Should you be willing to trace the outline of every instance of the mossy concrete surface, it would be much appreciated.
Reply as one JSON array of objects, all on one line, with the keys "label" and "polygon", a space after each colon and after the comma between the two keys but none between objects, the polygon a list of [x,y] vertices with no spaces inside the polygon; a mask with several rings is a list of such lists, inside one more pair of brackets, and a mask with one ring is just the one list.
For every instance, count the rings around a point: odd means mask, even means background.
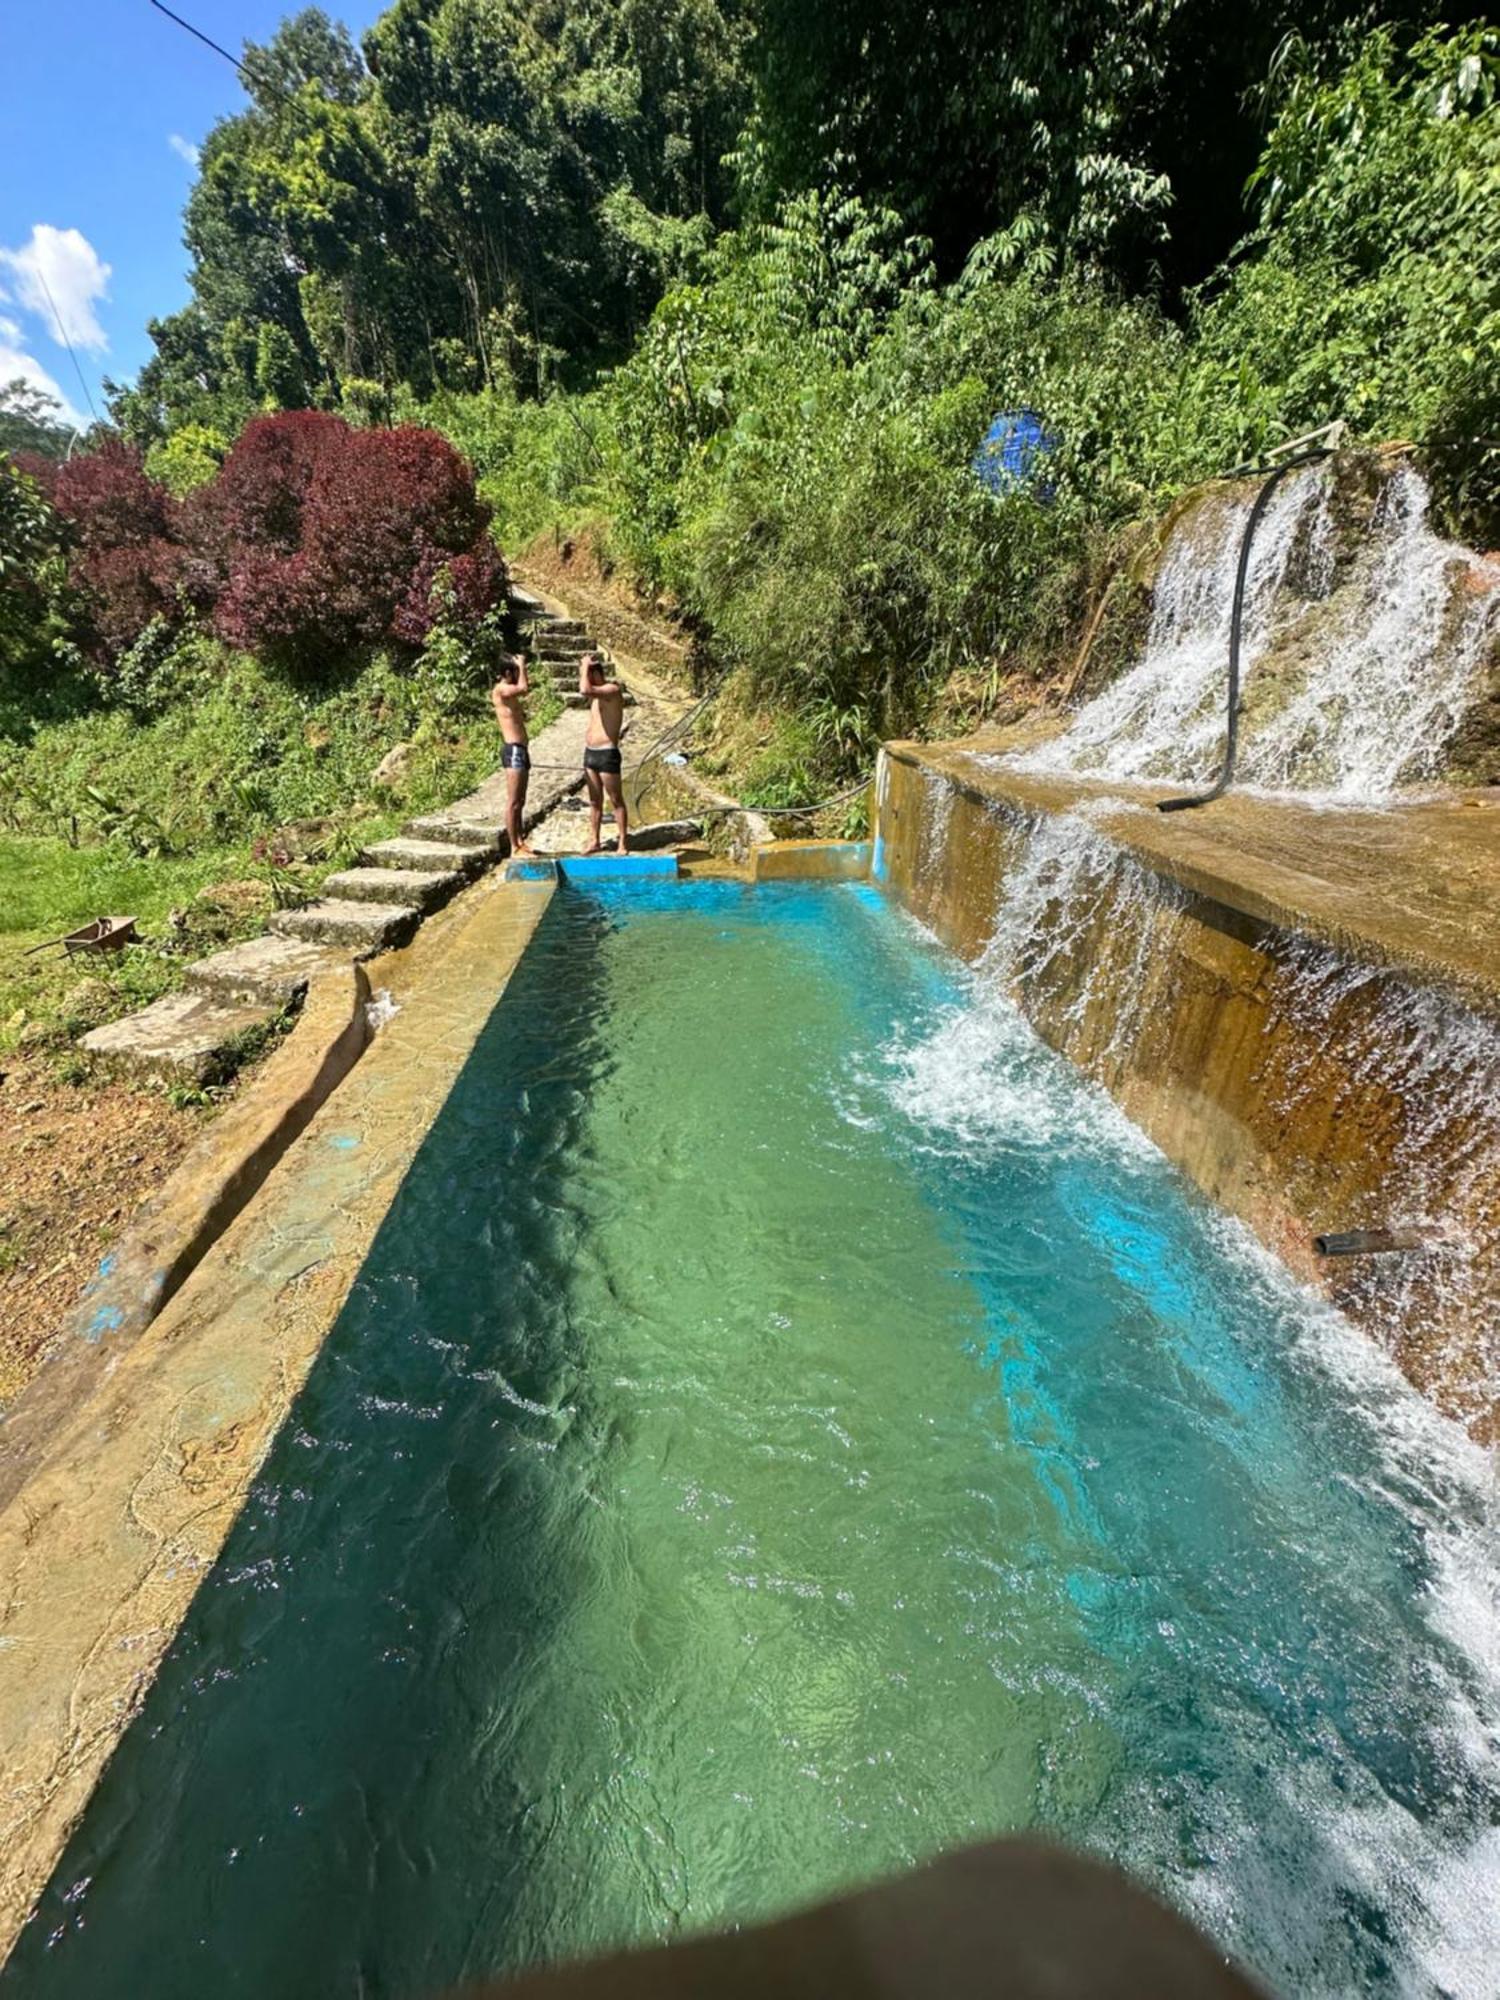
[{"label": "mossy concrete surface", "polygon": [[0,1954],[7,1952],[47,1881],[109,1755],[139,1705],[202,1577],[216,1558],[247,1491],[306,1376],[410,1164],[551,898],[551,884],[489,880],[475,888],[424,959],[420,943],[403,963],[402,1006],[164,1310],[76,1403],[59,1408],[50,1441],[0,1513]]},{"label": "mossy concrete surface", "polygon": [[1040,776],[1015,770],[1003,760],[1004,738],[982,744],[891,744],[887,752],[894,763],[930,771],[983,807],[1032,817],[1085,808],[1094,826],[1162,876],[1255,920],[1310,936],[1371,963],[1421,976],[1489,1012],[1500,1014],[1500,791],[1441,791],[1382,808],[1332,807],[1287,796],[1233,792],[1203,808],[1163,816],[1155,807],[1174,787]]}]

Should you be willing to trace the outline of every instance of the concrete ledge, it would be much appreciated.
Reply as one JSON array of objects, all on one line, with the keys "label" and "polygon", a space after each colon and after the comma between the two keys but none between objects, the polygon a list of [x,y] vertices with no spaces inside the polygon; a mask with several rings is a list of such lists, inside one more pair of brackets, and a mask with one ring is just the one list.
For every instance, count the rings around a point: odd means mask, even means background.
[{"label": "concrete ledge", "polygon": [[61,1425],[144,1332],[212,1245],[262,1186],[271,1170],[358,1059],[369,1039],[364,1009],[369,989],[361,967],[345,963],[315,980],[296,1027],[235,1102],[211,1125],[106,1256],[30,1384],[0,1423],[0,1508],[12,1497]]},{"label": "concrete ledge", "polygon": [[0,1956],[7,1953],[51,1873],[100,1773],[139,1706],[200,1582],[214,1562],[272,1441],[297,1396],[407,1170],[550,900],[548,884],[497,883],[475,887],[473,907],[425,960],[399,1011],[330,1102],[324,1104],[171,1302],[75,1405],[61,1410],[46,1449],[0,1516]]},{"label": "concrete ledge", "polygon": [[884,746],[891,765],[938,777],[958,795],[983,808],[1032,821],[1065,810],[1087,808],[1095,826],[1163,879],[1260,924],[1294,935],[1311,936],[1362,961],[1416,977],[1487,1013],[1500,1015],[1500,953],[1495,946],[1494,895],[1500,876],[1500,800],[1478,793],[1447,793],[1384,807],[1328,806],[1296,798],[1235,791],[1199,811],[1163,816],[1155,805],[1172,787],[1114,784],[1020,772],[993,752],[955,744],[902,743]]},{"label": "concrete ledge", "polygon": [[[983,749],[893,745],[881,765],[876,872],[880,881],[948,946],[988,967],[1044,1039],[1102,1085],[1177,1167],[1384,1346],[1414,1384],[1486,1444],[1500,1437],[1500,1150],[1493,1116],[1500,1079],[1500,953],[1492,912],[1500,858],[1500,806],[1462,795],[1417,800],[1380,811],[1234,793],[1201,812],[1166,816],[1090,786],[1017,772]],[[1316,1250],[1321,1234],[1414,1225],[1431,1239],[1409,1255],[1327,1258]]]},{"label": "concrete ledge", "polygon": [[779,842],[754,847],[751,858],[754,880],[823,880],[846,881],[866,879],[871,871],[872,843],[808,839]]}]

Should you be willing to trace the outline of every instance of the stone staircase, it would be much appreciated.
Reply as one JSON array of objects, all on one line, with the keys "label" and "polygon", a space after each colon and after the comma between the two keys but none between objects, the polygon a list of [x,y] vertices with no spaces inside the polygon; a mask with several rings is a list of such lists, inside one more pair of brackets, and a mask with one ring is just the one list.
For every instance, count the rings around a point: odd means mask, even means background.
[{"label": "stone staircase", "polygon": [[[539,595],[518,586],[512,586],[511,601],[518,622],[522,628],[522,644],[533,664],[533,683],[539,686],[547,678],[568,708],[583,708],[588,705],[578,690],[579,662],[586,652],[600,650],[584,622],[552,609]],[[627,692],[625,706],[634,706],[634,697]]]},{"label": "stone staircase", "polygon": [[[399,835],[365,847],[354,866],[328,876],[316,901],[272,914],[266,934],[229,947],[186,968],[182,989],[82,1037],[85,1050],[120,1067],[172,1080],[203,1082],[242,1036],[263,1028],[300,997],[316,974],[352,959],[366,958],[407,943],[426,917],[506,854],[505,780],[498,771],[472,793],[441,811],[408,820]],[[578,661],[594,645],[583,622],[554,609],[535,594],[516,587],[511,596],[517,621],[528,634],[538,682],[549,676],[566,705],[563,717],[533,740],[534,769],[528,794],[526,825],[529,831],[580,783],[586,704],[577,692]]]},{"label": "stone staircase", "polygon": [[139,1071],[182,1080],[202,1081],[242,1035],[265,1026],[298,998],[315,975],[351,958],[364,958],[408,941],[423,919],[502,853],[503,825],[485,828],[483,840],[424,839],[410,825],[402,836],[364,849],[356,866],[327,877],[320,898],[307,906],[274,912],[266,934],[226,948],[186,968],[183,989],[84,1036],[82,1045],[91,1053]]}]

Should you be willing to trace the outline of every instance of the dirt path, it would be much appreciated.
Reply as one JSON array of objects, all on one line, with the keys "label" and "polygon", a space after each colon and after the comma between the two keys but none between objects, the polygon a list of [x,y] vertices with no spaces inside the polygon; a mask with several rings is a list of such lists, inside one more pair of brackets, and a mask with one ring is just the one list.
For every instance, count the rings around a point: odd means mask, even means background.
[{"label": "dirt path", "polygon": [[101,1255],[176,1164],[203,1127],[202,1111],[175,1109],[166,1098],[117,1083],[59,1084],[39,1059],[16,1053],[0,1059],[0,1402],[9,1402],[33,1373],[41,1353],[95,1271]]}]

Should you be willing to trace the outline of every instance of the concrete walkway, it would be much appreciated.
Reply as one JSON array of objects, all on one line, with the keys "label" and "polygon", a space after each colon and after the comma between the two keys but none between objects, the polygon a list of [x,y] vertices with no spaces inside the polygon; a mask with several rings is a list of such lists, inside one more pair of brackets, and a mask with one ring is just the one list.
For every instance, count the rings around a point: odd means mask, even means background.
[{"label": "concrete walkway", "polygon": [[547,906],[550,882],[487,881],[448,936],[416,948],[424,961],[401,1009],[275,1168],[256,1201],[229,1228],[162,1312],[73,1405],[59,1411],[49,1444],[0,1515],[0,1962],[29,1914],[115,1745],[144,1696],[193,1594],[213,1562],[415,1155]]},{"label": "concrete walkway", "polygon": [[[353,867],[328,876],[316,901],[273,914],[267,934],[230,947],[186,968],[183,989],[82,1037],[86,1051],[128,1071],[199,1083],[210,1079],[240,1042],[264,1030],[321,973],[407,944],[425,919],[506,855],[506,776],[498,770],[473,791],[440,811],[408,820],[399,836],[364,848]],[[532,739],[532,774],[523,824],[529,833],[541,825],[568,794],[580,789],[587,715],[576,685],[579,658],[593,643],[585,626],[554,601],[517,589],[511,597],[518,620],[528,627],[538,683],[550,678],[567,705],[559,719]],[[631,665],[632,692],[624,727],[647,745],[687,705]]]}]

